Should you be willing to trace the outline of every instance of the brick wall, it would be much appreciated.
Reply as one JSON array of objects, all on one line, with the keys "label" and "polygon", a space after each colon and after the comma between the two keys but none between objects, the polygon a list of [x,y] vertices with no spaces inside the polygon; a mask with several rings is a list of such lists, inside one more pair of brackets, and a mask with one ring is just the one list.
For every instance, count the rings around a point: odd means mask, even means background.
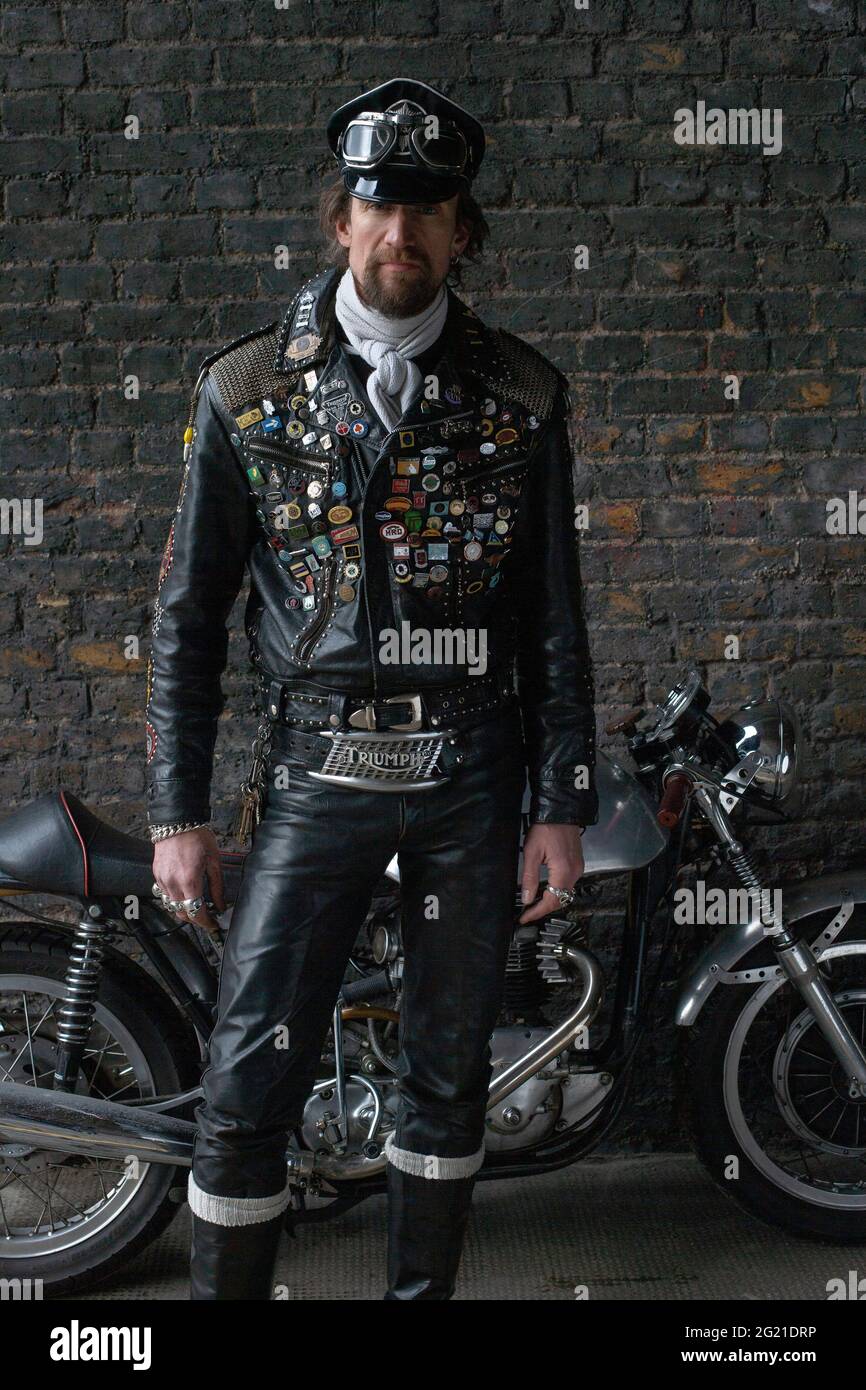
[{"label": "brick wall", "polygon": [[[701,665],[722,708],[768,687],[799,705],[809,750],[805,792],[797,825],[761,837],[781,871],[863,862],[866,611],[862,536],[826,534],[826,498],[865,488],[863,403],[866,212],[866,3],[700,0],[638,4],[441,0],[288,3],[13,4],[2,15],[0,298],[3,497],[43,496],[45,536],[41,546],[3,535],[0,597],[1,790],[8,809],[61,783],[128,830],[144,831],[144,666],[160,556],[177,493],[190,392],[204,354],[279,314],[301,279],[319,267],[315,205],[322,176],[333,172],[322,129],[334,106],[393,75],[417,75],[454,95],[487,125],[489,153],[475,187],[494,231],[490,256],[465,279],[463,295],[486,318],[534,341],[570,374],[574,389],[579,489],[591,506],[582,559],[602,722],[629,705],[657,699],[686,663]],[[226,827],[255,725],[238,599],[213,792],[217,826]],[[751,146],[675,144],[674,111],[697,105],[782,109],[784,149],[776,156]],[[273,268],[277,244],[290,247],[289,269]],[[589,247],[589,269],[572,266],[577,245]],[[740,400],[725,398],[726,375],[739,378]],[[728,636],[739,636],[739,658],[725,659]],[[123,136],[128,116],[139,118],[138,139]]]}]

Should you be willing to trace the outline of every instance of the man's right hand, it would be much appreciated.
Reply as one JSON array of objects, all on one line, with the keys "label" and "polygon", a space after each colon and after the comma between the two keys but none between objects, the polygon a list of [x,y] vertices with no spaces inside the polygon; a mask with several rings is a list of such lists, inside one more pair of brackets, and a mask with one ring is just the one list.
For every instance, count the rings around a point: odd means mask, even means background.
[{"label": "man's right hand", "polygon": [[[213,831],[205,826],[197,829],[179,833],[156,842],[154,849],[153,872],[155,883],[174,901],[210,896],[220,914],[226,910],[219,855],[219,848]],[[184,910],[173,913],[179,920],[191,922],[205,929],[219,941],[219,923],[204,904],[193,919]]]}]

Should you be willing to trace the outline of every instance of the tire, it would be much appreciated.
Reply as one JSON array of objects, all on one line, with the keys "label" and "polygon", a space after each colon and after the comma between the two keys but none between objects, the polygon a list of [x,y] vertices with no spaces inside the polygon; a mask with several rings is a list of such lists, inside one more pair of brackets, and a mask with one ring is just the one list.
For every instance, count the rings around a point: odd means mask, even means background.
[{"label": "tire", "polygon": [[[850,1102],[833,1091],[836,1064],[795,988],[785,979],[754,985],[718,984],[685,1040],[686,1118],[695,1152],[715,1184],[742,1208],[765,1223],[804,1238],[840,1245],[866,1243],[866,1102]],[[763,1106],[780,1132],[780,1142],[795,1148],[804,1138],[794,1127],[813,1108],[806,1132],[817,1136],[818,1161],[851,1169],[845,1183],[853,1189],[862,1166],[863,1193],[829,1190],[807,1183],[762,1145],[759,1127],[749,1120],[749,1080],[742,1067],[749,1054],[748,1027],[755,1029],[752,1048],[762,1025],[771,1040],[774,1014],[792,1020],[778,1029],[779,1044],[785,1038],[789,1046],[772,1051]],[[851,918],[829,949],[831,991],[862,1042],[866,1025],[866,924],[862,907],[856,907]],[[794,934],[812,943],[836,913],[834,909],[791,924]],[[764,943],[735,965],[736,970],[777,962]],[[739,1161],[736,1178],[725,1176],[732,1157]],[[843,1113],[846,1127],[832,1130],[836,1114]],[[755,1094],[761,1086],[761,1068],[753,1069]],[[851,1132],[857,1141],[845,1147],[841,1136]],[[801,1068],[798,1094],[797,1059]],[[853,953],[842,955],[843,944]]]},{"label": "tire", "polygon": [[[169,1192],[187,1184],[187,1168],[141,1163],[137,1174],[122,1177],[108,1206],[97,1197],[93,1213],[77,1236],[71,1225],[64,1239],[46,1231],[42,1248],[21,1234],[18,1249],[10,1256],[8,1239],[0,1243],[0,1279],[42,1279],[45,1297],[102,1286],[166,1229],[179,1207]],[[134,1072],[140,1092],[166,1095],[198,1085],[202,1067],[196,1035],[149,974],[114,947],[104,946],[98,1001],[100,1027],[113,1037],[112,1020],[134,1057]],[[72,933],[62,928],[42,928],[20,921],[0,929],[0,1004],[14,998],[14,977],[37,982],[25,989],[52,994],[64,979]],[[95,1162],[51,1153],[46,1158],[64,1165],[56,1180],[77,1181],[76,1165]],[[91,1168],[83,1167],[80,1178],[89,1191]],[[11,1172],[0,1146],[0,1175]],[[50,1058],[51,1038],[38,1040]],[[47,1155],[34,1151],[34,1163],[44,1163]],[[0,1072],[0,1108],[2,1112],[2,1076]],[[26,1081],[28,1076],[16,1074],[14,1080]],[[12,1188],[7,1185],[3,1191],[7,1199]],[[126,1188],[132,1194],[124,1201]]]}]

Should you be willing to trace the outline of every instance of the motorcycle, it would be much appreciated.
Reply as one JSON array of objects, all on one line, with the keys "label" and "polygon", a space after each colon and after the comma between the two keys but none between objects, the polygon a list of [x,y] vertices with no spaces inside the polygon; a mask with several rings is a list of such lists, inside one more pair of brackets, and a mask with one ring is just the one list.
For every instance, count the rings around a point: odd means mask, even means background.
[{"label": "motorcycle", "polygon": [[[796,714],[778,700],[757,698],[717,721],[699,672],[690,669],[652,712],[636,709],[606,729],[626,738],[627,759],[598,754],[599,821],[582,836],[586,867],[573,907],[521,926],[518,892],[502,1010],[492,1037],[485,1159],[478,1181],[531,1176],[575,1163],[595,1148],[621,1115],[648,1032],[650,1013],[674,948],[684,962],[675,1017],[682,1041],[677,1064],[694,1149],[716,1184],[752,1215],[800,1236],[850,1244],[866,1241],[866,871],[833,873],[780,886],[764,885],[742,835],[750,823],[791,819],[780,805],[796,786],[800,736]],[[74,906],[72,922],[38,911],[0,926],[0,1278],[39,1277],[51,1295],[103,1284],[160,1234],[185,1200],[206,1041],[215,1019],[220,948],[208,934],[169,915],[153,892],[151,843],[117,831],[62,788],[23,807],[0,822],[0,907],[23,893],[56,895]],[[286,1226],[332,1218],[385,1187],[385,1140],[394,1129],[402,959],[398,861],[395,857],[379,887],[351,958],[301,1123],[286,1139],[293,1190]],[[606,974],[592,945],[593,901],[607,878],[624,875],[628,888],[616,980],[601,1027]],[[221,853],[229,930],[245,855]],[[706,905],[732,905],[723,923]],[[728,876],[739,888],[711,886]]]}]

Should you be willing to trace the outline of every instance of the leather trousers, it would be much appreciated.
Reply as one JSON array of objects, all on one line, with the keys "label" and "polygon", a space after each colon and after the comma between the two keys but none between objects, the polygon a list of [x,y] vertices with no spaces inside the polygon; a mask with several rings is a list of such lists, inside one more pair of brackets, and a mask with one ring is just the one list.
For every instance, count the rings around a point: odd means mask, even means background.
[{"label": "leather trousers", "polygon": [[[305,776],[323,760],[290,746],[294,730],[273,726],[264,814],[255,831],[225,944],[220,976],[216,1023],[208,1045],[190,1181],[190,1205],[201,1218],[229,1226],[266,1222],[290,1203],[286,1161],[287,1135],[302,1119],[350,955],[382,875],[395,853],[399,855],[404,969],[398,1040],[396,1128],[384,1151],[402,1178],[389,1174],[389,1298],[450,1297],[474,1178],[483,1161],[486,1100],[492,1073],[490,1039],[501,1005],[509,944],[513,930],[525,764],[520,711],[516,701],[444,744],[440,764],[451,778],[436,789],[395,794],[340,788]],[[431,1207],[440,1184],[451,1188],[436,1218]],[[424,1230],[440,1233],[438,1247],[424,1250]]]}]

